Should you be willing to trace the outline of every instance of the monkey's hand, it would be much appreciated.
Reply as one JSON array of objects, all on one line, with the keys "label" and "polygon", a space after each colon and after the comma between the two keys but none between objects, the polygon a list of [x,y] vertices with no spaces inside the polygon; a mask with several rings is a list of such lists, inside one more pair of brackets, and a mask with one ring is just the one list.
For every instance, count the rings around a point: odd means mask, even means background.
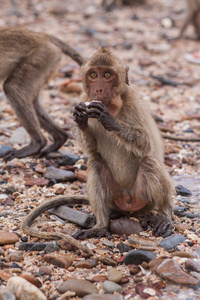
[{"label": "monkey's hand", "polygon": [[87,111],[86,105],[82,102],[81,102],[77,105],[76,105],[73,113],[73,117],[75,122],[77,123],[78,127],[82,130],[86,129],[88,120]]},{"label": "monkey's hand", "polygon": [[111,116],[107,108],[99,101],[94,101],[90,103],[87,108],[88,108],[87,113],[88,118],[94,118],[98,120],[104,127],[106,130],[111,131],[119,131],[120,129],[120,127],[116,120]]}]

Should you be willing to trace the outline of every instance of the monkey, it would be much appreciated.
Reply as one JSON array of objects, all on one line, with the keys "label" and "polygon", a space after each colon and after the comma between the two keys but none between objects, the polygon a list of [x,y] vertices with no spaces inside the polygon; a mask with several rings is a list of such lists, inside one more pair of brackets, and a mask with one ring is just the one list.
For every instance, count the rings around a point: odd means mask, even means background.
[{"label": "monkey", "polygon": [[109,225],[109,218],[110,210],[115,210],[133,215],[142,215],[147,214],[155,208],[159,209],[157,218],[149,216],[146,221],[154,223],[153,233],[158,236],[163,233],[172,226],[172,201],[171,196],[173,189],[173,182],[164,166],[163,157],[163,142],[156,124],[148,110],[137,94],[137,88],[129,85],[128,78],[128,69],[121,60],[112,53],[109,49],[103,47],[95,53],[87,63],[82,66],[83,74],[83,81],[84,93],[80,103],[76,105],[73,113],[74,119],[77,124],[79,139],[81,145],[88,157],[88,168],[87,191],[88,198],[92,209],[96,217],[96,225],[91,229],[79,231],[75,237],[82,239],[88,238],[94,236],[100,231],[106,233]]},{"label": "monkey", "polygon": [[[102,47],[93,55],[89,61],[82,66],[84,92],[81,98],[81,102],[75,106],[73,116],[77,126],[79,142],[88,156],[88,167],[87,196],[76,195],[57,197],[41,204],[25,217],[22,224],[22,230],[26,233],[40,238],[53,239],[63,238],[74,245],[81,249],[81,245],[76,239],[85,239],[109,234],[108,230],[110,217],[110,213],[114,210],[123,214],[132,216],[136,215],[147,216],[143,222],[144,227],[149,224],[153,225],[153,233],[157,236],[162,234],[172,227],[172,201],[171,196],[173,189],[173,183],[164,165],[163,143],[157,126],[147,107],[138,96],[136,86],[129,86],[128,75],[128,69],[121,60],[112,53],[110,49]],[[96,224],[93,228],[76,232],[72,237],[56,233],[39,232],[31,228],[32,222],[43,212],[54,207],[67,204],[89,204],[96,218]],[[158,215],[148,215],[154,208],[158,208]]]},{"label": "monkey", "polygon": [[[57,38],[53,36],[43,33],[20,28],[10,27],[0,28],[0,81],[3,82],[3,89],[7,98],[19,121],[29,134],[31,139],[30,144],[18,150],[13,150],[6,153],[3,158],[6,162],[16,158],[21,158],[34,155],[42,156],[52,151],[56,151],[64,144],[68,137],[68,133],[57,125],[49,116],[39,101],[39,95],[43,85],[46,83],[58,65],[61,58],[62,53],[68,55],[81,66],[85,61],[83,57],[74,49]],[[48,132],[53,138],[53,143],[46,147],[47,142],[42,133],[41,128]]]},{"label": "monkey", "polygon": [[182,38],[183,34],[190,23],[191,24],[192,24],[196,32],[198,40],[199,38],[200,40],[200,0],[186,0],[187,6],[187,14],[184,22],[181,28],[179,36],[176,38],[178,39]]}]

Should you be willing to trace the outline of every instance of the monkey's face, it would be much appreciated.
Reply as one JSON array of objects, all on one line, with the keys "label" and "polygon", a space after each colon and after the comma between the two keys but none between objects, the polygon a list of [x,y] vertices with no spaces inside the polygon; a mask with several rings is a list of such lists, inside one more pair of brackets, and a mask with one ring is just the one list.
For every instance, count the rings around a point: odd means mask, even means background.
[{"label": "monkey's face", "polygon": [[87,93],[90,99],[100,101],[106,106],[116,98],[118,94],[118,92],[117,88],[119,84],[119,80],[118,75],[112,68],[106,67],[92,67],[86,72],[85,77],[85,81],[86,85],[85,86],[87,90]]}]

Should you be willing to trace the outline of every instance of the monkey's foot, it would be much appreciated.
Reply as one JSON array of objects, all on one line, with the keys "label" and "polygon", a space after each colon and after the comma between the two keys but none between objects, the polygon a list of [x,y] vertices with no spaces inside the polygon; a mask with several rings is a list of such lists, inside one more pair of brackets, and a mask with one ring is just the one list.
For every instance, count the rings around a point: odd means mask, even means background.
[{"label": "monkey's foot", "polygon": [[29,156],[35,155],[38,154],[43,146],[44,145],[39,144],[31,145],[31,144],[19,150],[13,150],[9,151],[3,156],[3,160],[6,162],[11,160],[15,158],[23,158]]},{"label": "monkey's foot", "polygon": [[51,144],[46,147],[42,149],[41,150],[38,155],[39,158],[44,156],[51,152],[54,152],[58,150],[66,141],[69,137],[69,136],[66,132],[65,135],[59,135],[57,139],[55,140],[53,144]]},{"label": "monkey's foot", "polygon": [[147,216],[141,223],[142,227],[145,228],[149,225],[153,226],[153,233],[155,236],[159,236],[164,234],[167,232],[171,232],[172,226],[172,221],[168,219],[163,217],[164,216],[154,215],[150,215],[152,216]]},{"label": "monkey's foot", "polygon": [[108,232],[107,228],[95,228],[91,229],[85,230],[80,230],[73,235],[74,238],[77,239],[83,240],[95,237],[102,237],[104,236],[109,237],[112,235]]}]

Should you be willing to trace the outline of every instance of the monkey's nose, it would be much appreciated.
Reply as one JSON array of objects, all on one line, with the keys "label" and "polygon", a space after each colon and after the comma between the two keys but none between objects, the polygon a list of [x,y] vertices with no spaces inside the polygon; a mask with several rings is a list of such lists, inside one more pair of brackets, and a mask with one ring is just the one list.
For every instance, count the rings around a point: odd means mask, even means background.
[{"label": "monkey's nose", "polygon": [[97,96],[98,94],[101,95],[102,93],[102,89],[96,89]]}]

